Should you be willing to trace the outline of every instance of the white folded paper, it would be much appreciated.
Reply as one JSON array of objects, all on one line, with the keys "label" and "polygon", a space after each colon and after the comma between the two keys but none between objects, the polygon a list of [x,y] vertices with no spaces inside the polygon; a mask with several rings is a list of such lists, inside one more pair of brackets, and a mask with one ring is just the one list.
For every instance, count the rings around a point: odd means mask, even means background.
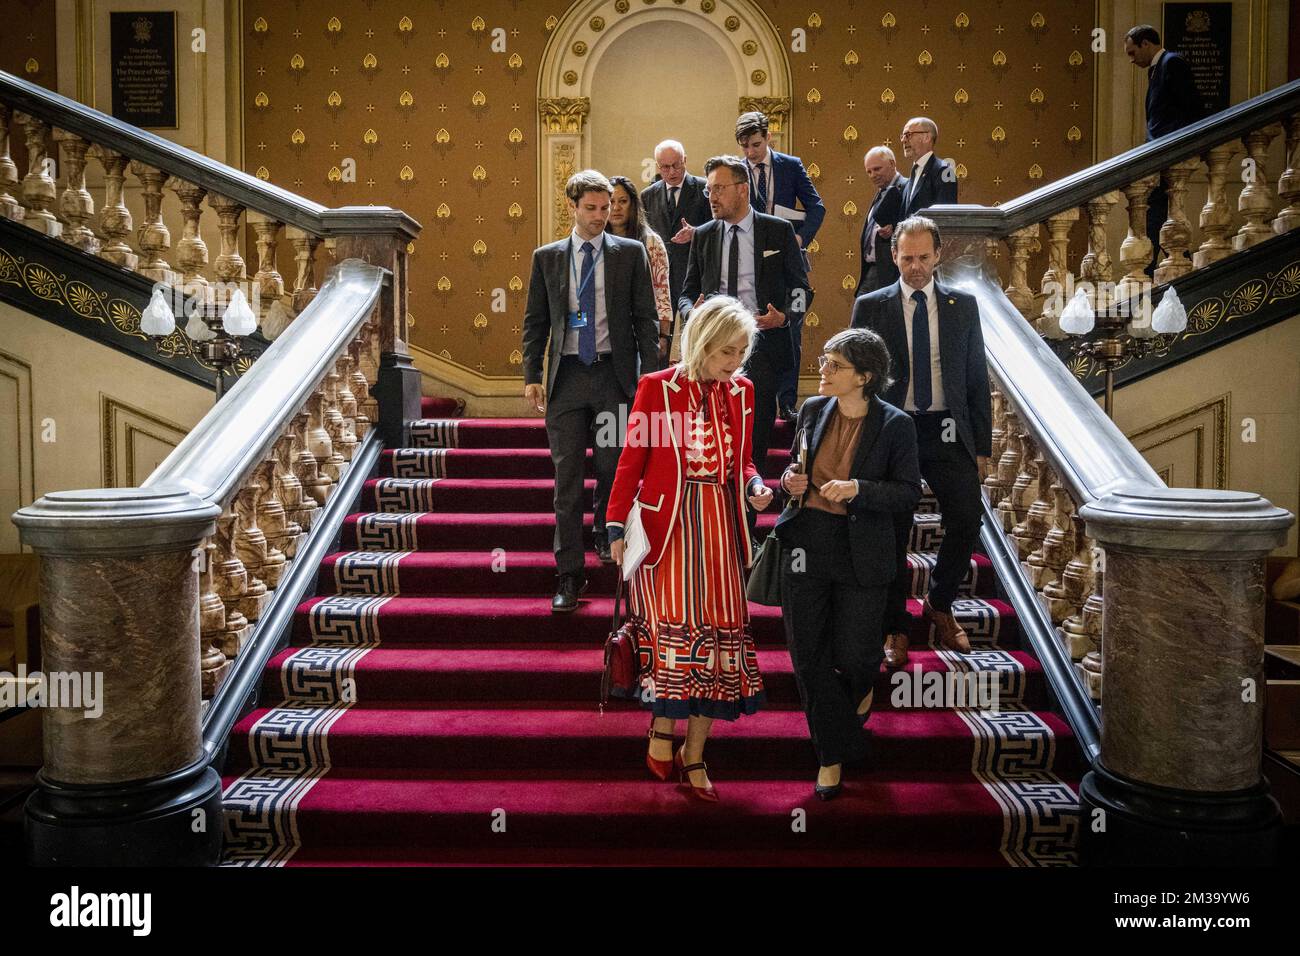
[{"label": "white folded paper", "polygon": [[773,214],[781,218],[791,222],[801,222],[807,217],[804,211],[790,208],[779,204],[775,204],[773,210]]},{"label": "white folded paper", "polygon": [[634,501],[624,525],[624,552],[622,564],[622,572],[624,580],[629,580],[637,568],[650,551],[650,544],[641,519],[641,510],[639,502]]}]

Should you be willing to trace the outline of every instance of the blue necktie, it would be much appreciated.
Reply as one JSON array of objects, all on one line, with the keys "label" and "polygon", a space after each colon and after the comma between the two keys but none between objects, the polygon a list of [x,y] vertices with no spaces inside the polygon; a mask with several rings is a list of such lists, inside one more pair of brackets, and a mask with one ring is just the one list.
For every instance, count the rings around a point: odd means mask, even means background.
[{"label": "blue necktie", "polygon": [[589,367],[596,359],[596,298],[594,268],[594,246],[589,242],[584,242],[581,247],[583,258],[581,277],[579,284],[578,304],[579,310],[585,314],[586,324],[579,329],[578,344],[580,361]]},{"label": "blue necktie", "polygon": [[921,412],[929,411],[932,401],[931,378],[931,348],[926,297],[923,291],[917,290],[912,293],[911,297],[915,304],[912,325],[912,379],[916,411]]},{"label": "blue necktie", "polygon": [[753,207],[760,213],[767,214],[767,188],[766,163],[760,163],[755,168],[755,186]]}]

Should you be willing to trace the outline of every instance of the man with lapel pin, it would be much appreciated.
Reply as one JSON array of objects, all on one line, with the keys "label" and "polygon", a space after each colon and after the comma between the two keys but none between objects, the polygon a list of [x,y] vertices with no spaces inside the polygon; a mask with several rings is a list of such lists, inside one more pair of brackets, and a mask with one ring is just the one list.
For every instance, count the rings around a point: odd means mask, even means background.
[{"label": "man with lapel pin", "polygon": [[860,241],[861,255],[860,277],[855,295],[859,296],[898,281],[898,271],[892,260],[890,244],[893,228],[901,217],[903,187],[907,181],[898,172],[894,153],[888,146],[877,146],[868,151],[864,157],[864,170],[877,189],[864,225]]},{"label": "man with lapel pin", "polygon": [[[696,227],[710,221],[712,214],[705,193],[705,179],[686,172],[686,154],[681,142],[669,139],[656,146],[654,153],[655,164],[661,179],[642,190],[641,199],[649,226],[664,242],[668,253],[670,298],[675,310],[684,283],[691,240]],[[671,331],[664,355],[671,354]]]},{"label": "man with lapel pin", "polygon": [[[770,149],[769,119],[763,113],[755,111],[742,114],[736,121],[735,138],[744,155],[750,187],[750,202],[756,212],[775,216],[792,223],[800,250],[805,250],[814,239],[825,217],[825,207],[801,160],[797,157]],[[794,419],[802,351],[802,312],[791,323],[793,354],[792,364],[778,379],[778,403],[781,416],[789,421]],[[809,267],[807,252],[801,252],[805,272]]]},{"label": "man with lapel pin", "polygon": [[946,162],[935,155],[933,151],[937,142],[938,130],[937,124],[927,117],[914,117],[907,122],[900,137],[905,157],[913,159],[912,167],[904,188],[900,218],[907,218],[933,205],[958,203],[958,188],[954,169]]},{"label": "man with lapel pin", "polygon": [[[991,452],[991,396],[977,301],[971,296],[935,282],[934,272],[940,258],[941,239],[935,222],[916,215],[897,224],[891,242],[900,281],[856,299],[852,315],[851,327],[872,329],[883,337],[890,352],[893,383],[883,399],[912,415],[917,427],[920,470],[938,501],[944,534],[922,609],[944,647],[964,654],[970,651],[968,638],[950,610],[966,573],[979,536],[982,512],[982,486]],[[885,664],[900,667],[906,664],[910,619],[906,605],[910,576],[903,573],[914,515],[898,512],[895,522],[896,552],[900,570],[889,592],[885,621]]]},{"label": "man with lapel pin", "polygon": [[791,331],[800,323],[812,300],[804,262],[790,222],[754,211],[749,201],[749,179],[744,161],[735,156],[718,156],[705,163],[708,194],[713,220],[697,228],[691,245],[686,276],[679,305],[685,331],[692,309],[710,296],[721,293],[737,298],[756,316],[760,331],[745,372],[755,386],[755,419],[752,432],[753,463],[763,472],[776,414],[779,377],[795,362]]},{"label": "man with lapel pin", "polygon": [[[546,415],[547,434],[555,472],[554,505],[556,516],[554,547],[558,578],[552,613],[572,612],[587,584],[583,540],[583,499],[587,439],[602,422],[620,420],[619,407],[634,398],[640,374],[658,369],[658,322],[646,250],[642,242],[605,233],[613,188],[604,175],[589,169],[570,176],[565,189],[575,223],[571,235],[534,251],[523,330],[523,359],[526,403]],[[612,562],[605,532],[605,511],[622,444],[596,442],[592,452],[597,483],[594,506],[595,545],[601,561]],[[542,385],[544,357],[547,361],[546,386]]]}]

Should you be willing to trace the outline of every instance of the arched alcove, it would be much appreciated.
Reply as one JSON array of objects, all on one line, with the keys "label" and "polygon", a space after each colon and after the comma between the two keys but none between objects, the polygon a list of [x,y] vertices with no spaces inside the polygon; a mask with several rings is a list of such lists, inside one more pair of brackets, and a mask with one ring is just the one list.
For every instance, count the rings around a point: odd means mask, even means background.
[{"label": "arched alcove", "polygon": [[[572,226],[562,191],[564,183],[575,170],[594,165],[637,180],[654,144],[668,135],[684,141],[696,172],[704,157],[717,149],[735,149],[729,133],[738,112],[761,108],[771,119],[774,145],[779,149],[789,138],[790,72],[782,39],[764,12],[746,0],[702,0],[698,3],[669,2],[632,4],[629,0],[585,0],[574,5],[554,26],[539,72],[539,242],[548,242],[565,234]],[[635,126],[641,128],[637,139],[595,162],[592,146]],[[640,91],[634,91],[625,56],[633,55],[644,79]],[[712,63],[692,62],[690,51],[711,51]],[[673,117],[672,101],[683,104],[679,116]],[[675,121],[675,128],[658,129],[658,125]],[[723,96],[732,104],[729,111],[722,107]]]}]

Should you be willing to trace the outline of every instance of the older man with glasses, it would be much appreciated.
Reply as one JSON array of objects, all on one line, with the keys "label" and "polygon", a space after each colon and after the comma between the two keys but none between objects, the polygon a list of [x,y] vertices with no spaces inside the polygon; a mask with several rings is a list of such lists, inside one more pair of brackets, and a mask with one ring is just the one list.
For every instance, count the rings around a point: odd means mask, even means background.
[{"label": "older man with glasses", "polygon": [[958,203],[958,189],[955,170],[951,163],[941,159],[934,154],[939,132],[936,122],[926,117],[914,117],[905,124],[900,139],[905,157],[913,160],[909,177],[903,188],[903,205],[899,219],[905,219],[933,205]]},{"label": "older man with glasses", "polygon": [[[660,179],[644,189],[640,196],[649,226],[664,242],[668,252],[670,299],[675,308],[684,284],[691,241],[695,228],[712,220],[712,214],[705,193],[705,179],[687,173],[685,148],[677,140],[667,139],[654,148],[654,160]],[[671,354],[671,331],[665,354]]]}]

